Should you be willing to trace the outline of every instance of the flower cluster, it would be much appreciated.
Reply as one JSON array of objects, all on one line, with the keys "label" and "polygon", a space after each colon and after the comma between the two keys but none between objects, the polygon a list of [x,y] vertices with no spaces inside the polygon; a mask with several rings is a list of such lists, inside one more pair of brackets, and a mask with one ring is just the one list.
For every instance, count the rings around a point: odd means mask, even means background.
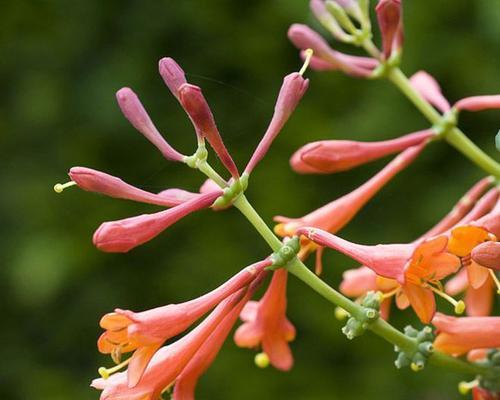
[{"label": "flower cluster", "polygon": [[[299,218],[276,216],[275,237],[263,222],[251,220],[276,253],[243,269],[217,288],[195,299],[139,312],[117,309],[101,318],[100,326],[105,330],[98,340],[99,352],[110,355],[116,366],[99,370],[101,378],[92,381],[92,386],[102,391],[101,400],[156,400],[167,390],[177,400],[193,399],[197,380],[208,369],[239,317],[243,322],[233,334],[237,346],[263,350],[255,356],[256,364],[263,367],[269,364],[284,372],[293,366],[293,356],[289,344],[295,337],[295,328],[287,318],[287,282],[291,266],[301,265],[312,253],[316,253],[316,275],[323,271],[322,254],[326,248],[338,250],[362,265],[344,272],[339,292],[359,300],[364,320],[353,314],[348,323],[352,338],[365,331],[380,316],[388,320],[393,297],[399,309],[412,308],[422,323],[434,325],[436,329],[435,350],[455,356],[467,354],[471,360],[485,358],[485,349],[500,349],[499,317],[490,316],[494,293],[500,291],[500,285],[496,273],[500,268],[500,201],[499,176],[488,176],[476,183],[440,222],[412,242],[369,245],[350,242],[337,235],[382,188],[412,164],[429,144],[456,132],[459,112],[500,108],[500,96],[475,96],[462,99],[451,106],[433,77],[421,70],[409,78],[405,90],[413,95],[434,121],[433,126],[392,139],[367,143],[350,140],[324,140],[306,144],[291,155],[290,164],[294,171],[304,174],[327,174],[348,170],[387,156],[396,155],[378,173],[350,192]],[[187,82],[184,72],[172,58],[162,58],[159,63],[160,75],[191,121],[196,135],[197,149],[190,157],[172,147],[159,132],[135,93],[129,88],[120,89],[116,95],[120,109],[133,126],[160,151],[167,160],[184,163],[209,177],[196,193],[177,188],[152,193],[131,185],[116,177],[85,167],[72,167],[69,172],[71,182],[54,186],[58,192],[74,184],[87,191],[166,208],[157,212],[104,223],[94,232],[93,243],[104,252],[127,252],[151,240],[185,216],[202,209],[221,210],[233,205],[241,209],[251,173],[262,159],[304,95],[310,82],[302,76],[308,65],[316,71],[340,70],[349,75],[365,78],[387,77],[396,72],[402,55],[404,33],[401,0],[379,0],[376,10],[382,41],[380,50],[371,41],[372,31],[367,0],[310,0],[311,10],[322,25],[339,41],[366,48],[368,57],[345,54],[335,50],[316,32],[304,25],[293,24],[287,34],[305,60],[303,69],[285,76],[269,126],[242,173],[225,145],[201,88]],[[427,357],[433,352],[431,328],[426,327],[421,332],[408,328],[419,348],[412,357]],[[472,385],[475,398],[494,398],[496,390],[485,380]],[[451,303],[456,314],[468,313],[466,317],[453,317],[437,312],[436,295]],[[226,177],[221,176],[207,163],[207,141],[224,167]],[[259,302],[251,299],[269,274],[270,283]],[[338,293],[343,303],[357,306]],[[452,298],[464,291],[463,301]],[[309,280],[317,277],[306,269]],[[424,365],[424,360],[418,359],[417,367]],[[122,355],[133,353],[123,362]],[[410,358],[401,352],[401,360]]]}]

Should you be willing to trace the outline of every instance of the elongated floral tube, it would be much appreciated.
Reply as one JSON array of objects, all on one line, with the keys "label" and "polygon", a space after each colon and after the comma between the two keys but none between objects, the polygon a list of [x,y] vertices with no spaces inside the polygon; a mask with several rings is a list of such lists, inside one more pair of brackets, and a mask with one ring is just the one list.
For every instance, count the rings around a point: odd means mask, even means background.
[{"label": "elongated floral tube", "polygon": [[457,110],[462,111],[471,111],[473,112],[486,110],[491,109],[500,109],[500,95],[489,95],[487,96],[477,96],[469,97],[459,100],[454,106]]},{"label": "elongated floral tube", "polygon": [[492,211],[498,201],[499,195],[499,190],[496,188],[492,188],[485,194],[480,198],[474,206],[460,221],[456,223],[456,227],[457,226],[468,224],[477,220],[485,216]]},{"label": "elongated floral tube", "polygon": [[400,0],[380,0],[376,7],[376,11],[379,27],[381,32],[384,57],[388,59],[394,50],[398,52],[401,50],[403,39],[403,34],[401,2]]},{"label": "elongated floral tube", "polygon": [[92,382],[91,387],[103,390],[99,400],[118,400],[129,399],[134,400],[138,399],[156,400],[164,389],[171,385],[217,326],[240,300],[244,294],[244,289],[241,290],[219,304],[215,310],[199,325],[185,336],[171,344],[157,351],[141,379],[137,382],[130,382],[125,372],[117,373],[106,379],[96,379]]},{"label": "elongated floral tube", "polygon": [[489,241],[482,244],[474,248],[471,254],[472,260],[484,267],[500,271],[500,242]]},{"label": "elongated floral tube", "polygon": [[145,191],[126,183],[121,179],[103,172],[84,167],[72,167],[69,172],[70,177],[81,189],[92,192],[98,193],[115,198],[131,200],[151,204],[159,205],[167,207],[175,206],[184,202],[172,192],[168,192],[164,191],[163,194],[156,194]]},{"label": "elongated floral tube", "polygon": [[448,214],[437,224],[422,236],[420,238],[431,237],[443,233],[450,229],[462,220],[484,193],[487,188],[492,185],[492,179],[489,177],[485,177],[479,181],[466,193],[462,197]]},{"label": "elongated floral tube", "polygon": [[496,236],[496,238],[500,238],[500,200],[497,201],[493,209],[485,215],[478,219],[472,222],[475,226],[481,227],[485,229],[492,234]]},{"label": "elongated floral tube", "polygon": [[146,214],[117,221],[106,222],[101,225],[94,234],[93,239],[94,245],[99,249],[106,252],[126,252],[150,240],[158,235],[163,231],[185,216],[197,210],[208,207],[213,203],[215,199],[221,195],[222,191],[217,191],[206,194],[202,194],[195,198],[170,209],[153,214]]},{"label": "elongated floral tube", "polygon": [[168,144],[168,142],[164,139],[155,126],[135,93],[129,88],[126,87],[121,89],[116,93],[116,97],[121,110],[124,115],[135,128],[140,132],[152,143],[158,148],[165,158],[174,161],[182,161],[184,156]]},{"label": "elongated floral tube", "polygon": [[211,365],[217,356],[223,344],[227,338],[232,328],[236,322],[243,308],[261,283],[262,279],[256,278],[249,287],[243,298],[226,316],[214,330],[207,340],[203,344],[183,370],[176,380],[173,393],[172,400],[195,400],[195,387],[200,377]]},{"label": "elongated floral tube", "polygon": [[265,155],[269,149],[272,143],[283,127],[295,109],[308,87],[309,80],[303,78],[301,74],[295,72],[286,76],[283,81],[276,103],[273,116],[265,134],[258,145],[245,169],[245,173],[250,174],[258,163]]},{"label": "elongated floral tube", "polygon": [[[368,57],[356,56],[351,55],[337,52],[336,57],[342,62],[346,64],[353,65],[357,66],[360,70],[364,70],[363,76],[372,73],[375,68],[380,64],[376,59]],[[316,71],[334,71],[340,69],[338,65],[324,60],[321,58],[313,55],[310,59],[309,67]],[[305,60],[307,56],[306,51],[301,49],[300,54],[301,59]]]},{"label": "elongated floral tube", "polygon": [[425,142],[417,146],[413,146],[404,151],[396,157],[379,172],[365,183],[353,191],[304,216],[305,217],[295,219],[278,216],[273,219],[281,223],[275,227],[275,231],[281,236],[293,236],[297,227],[310,226],[316,227],[331,232],[337,232],[347,224],[372,197],[399,172],[405,168],[418,156],[425,146]]},{"label": "elongated floral tube", "polygon": [[237,168],[233,160],[223,142],[217,127],[212,113],[200,87],[186,83],[180,86],[178,90],[179,100],[184,109],[189,116],[196,130],[200,136],[206,138],[224,165],[233,177],[237,178],[239,175]]},{"label": "elongated floral tube", "polygon": [[326,140],[309,143],[297,150],[292,156],[290,160],[290,164],[293,170],[300,173],[316,173],[320,174],[333,173],[348,170],[358,166],[394,153],[399,152],[407,148],[421,143],[429,139],[434,136],[433,130],[424,130],[422,131],[413,133],[390,140],[375,142],[361,142],[345,140]]},{"label": "elongated floral tube", "polygon": [[431,323],[438,329],[438,335],[434,342],[434,347],[438,350],[453,355],[461,355],[473,349],[492,348],[500,347],[500,335],[497,333],[500,332],[500,317],[452,317],[437,312]]},{"label": "elongated floral tube", "polygon": [[316,57],[331,64],[333,69],[340,69],[346,73],[355,76],[366,77],[370,75],[373,71],[360,67],[355,63],[349,63],[342,53],[333,50],[325,40],[316,32],[307,26],[302,24],[293,24],[288,31],[288,36],[292,43],[300,50],[312,49]]},{"label": "elongated floral tube", "polygon": [[424,71],[419,71],[411,76],[410,79],[411,84],[415,90],[420,93],[423,97],[439,110],[444,113],[450,110],[450,105],[447,99],[443,95],[440,87],[437,81],[431,75]]},{"label": "elongated floral tube", "polygon": [[159,62],[159,72],[165,83],[173,95],[177,98],[179,98],[179,89],[183,84],[187,83],[184,71],[182,69],[172,58],[168,57],[163,57]]},{"label": "elongated floral tube", "polygon": [[379,275],[400,281],[404,281],[404,268],[410,258],[415,250],[416,246],[412,244],[408,244],[366,245],[362,245],[350,242],[320,229],[309,227],[298,228],[296,234],[305,236],[310,240],[317,244],[337,250],[350,257],[371,269]]}]

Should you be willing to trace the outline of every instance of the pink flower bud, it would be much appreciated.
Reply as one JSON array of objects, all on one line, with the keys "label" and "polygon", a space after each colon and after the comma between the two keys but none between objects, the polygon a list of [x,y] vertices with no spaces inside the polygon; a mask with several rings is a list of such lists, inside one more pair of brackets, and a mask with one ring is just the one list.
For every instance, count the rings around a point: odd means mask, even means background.
[{"label": "pink flower bud", "polygon": [[500,109],[500,95],[492,95],[488,96],[478,96],[468,97],[460,100],[453,106],[458,110],[462,111],[462,110],[475,112],[476,111],[481,111],[491,109]]},{"label": "pink flower bud", "polygon": [[285,77],[276,102],[273,116],[265,134],[258,145],[245,169],[245,173],[250,174],[259,161],[262,159],[269,149],[272,143],[283,127],[295,109],[307,89],[309,80],[305,79],[298,73],[294,72]]},{"label": "pink flower bud", "polygon": [[431,75],[424,71],[419,71],[413,75],[410,79],[410,81],[414,89],[418,92],[428,101],[439,110],[442,112],[446,112],[450,110],[450,105],[446,98],[442,95],[441,89],[438,83]]},{"label": "pink flower bud", "polygon": [[224,144],[215,123],[214,117],[206,100],[202,93],[201,89],[197,86],[185,83],[181,85],[178,91],[179,95],[179,100],[184,109],[189,116],[199,136],[206,138],[224,165],[234,178],[240,177],[236,166]]},{"label": "pink flower bud", "polygon": [[290,165],[296,172],[303,173],[316,173],[320,174],[331,173],[347,170],[371,161],[403,150],[409,147],[419,144],[435,135],[431,130],[426,130],[403,136],[399,138],[391,140],[376,142],[361,142],[342,140],[327,140],[309,143],[296,151],[290,160]]},{"label": "pink flower bud", "polygon": [[111,197],[130,200],[169,207],[181,204],[183,201],[177,197],[173,196],[169,193],[157,194],[151,193],[140,189],[126,183],[121,179],[93,169],[82,167],[74,167],[70,169],[69,175],[74,182],[82,189],[88,191],[103,194]]},{"label": "pink flower bud", "polygon": [[184,156],[178,152],[168,144],[158,131],[135,93],[129,88],[126,87],[119,90],[116,94],[117,101],[124,115],[136,129],[140,132],[152,143],[158,148],[165,158],[175,161],[181,161]]},{"label": "pink flower bud", "polygon": [[165,83],[175,97],[179,98],[179,89],[182,84],[186,83],[185,73],[179,65],[172,58],[166,57],[159,60],[159,71]]},{"label": "pink flower bud", "polygon": [[385,58],[389,58],[394,51],[400,51],[402,46],[403,38],[402,13],[401,8],[402,8],[400,0],[380,0],[376,8],[377,17],[382,37],[383,50]]},{"label": "pink flower bud", "polygon": [[[361,67],[348,56],[332,49],[326,41],[316,32],[311,29],[307,26],[302,24],[293,24],[288,31],[288,36],[292,43],[300,50],[312,49],[316,58],[330,64],[332,69],[339,69],[350,75],[362,77],[366,77],[370,75],[372,71]],[[318,62],[313,61],[317,66]],[[320,63],[323,67],[326,65]]]},{"label": "pink flower bud", "polygon": [[473,262],[474,261],[480,265],[487,268],[498,270],[500,271],[500,242],[489,241],[475,247],[471,254]]},{"label": "pink flower bud", "polygon": [[202,195],[170,209],[153,214],[146,214],[117,221],[103,223],[94,234],[93,241],[97,248],[106,252],[126,252],[152,239],[179,220],[185,216],[197,210],[210,206],[216,198],[222,194],[222,190]]}]

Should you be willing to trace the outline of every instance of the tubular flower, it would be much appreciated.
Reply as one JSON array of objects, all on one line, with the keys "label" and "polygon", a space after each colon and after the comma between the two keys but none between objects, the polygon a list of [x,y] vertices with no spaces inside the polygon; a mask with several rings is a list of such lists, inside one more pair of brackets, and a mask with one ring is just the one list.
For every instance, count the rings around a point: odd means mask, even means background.
[{"label": "tubular flower", "polygon": [[471,254],[472,261],[481,266],[492,269],[500,270],[500,242],[492,242],[491,241],[481,244],[474,248]]},{"label": "tubular flower", "polygon": [[314,53],[311,62],[312,69],[327,70],[341,70],[347,74],[360,77],[369,77],[378,64],[377,60],[370,58],[349,55],[333,50],[330,46],[319,34],[305,25],[301,24],[293,24],[288,31],[288,37],[293,44],[300,50],[312,49]]},{"label": "tubular flower", "polygon": [[106,330],[100,337],[98,341],[98,348],[100,352],[112,355],[115,362],[119,363],[122,353],[135,351],[129,361],[128,376],[130,385],[135,386],[141,377],[149,362],[155,353],[165,341],[183,332],[197,320],[226,298],[242,288],[248,285],[258,277],[265,267],[271,265],[271,261],[265,260],[247,267],[225,283],[212,291],[196,299],[178,304],[172,304],[141,312],[134,312],[126,310],[116,309],[114,313],[107,314],[101,319],[100,326]]},{"label": "tubular flower", "polygon": [[[297,229],[307,226],[316,227],[329,232],[335,233],[342,229],[377,192],[399,172],[409,165],[420,153],[425,145],[425,142],[417,146],[412,146],[400,154],[378,173],[367,182],[348,194],[343,196],[312,212],[303,217],[294,219],[281,216],[277,216],[273,219],[280,223],[274,227],[276,234],[283,237],[296,235]],[[310,252],[316,250],[317,246],[306,239],[301,239],[302,248],[299,254],[300,258],[305,258]]]},{"label": "tubular flower", "polygon": [[472,392],[473,400],[499,400],[500,398],[500,393],[496,392],[496,393],[491,392],[483,388],[479,387],[473,387]]},{"label": "tubular flower", "polygon": [[403,42],[403,37],[402,6],[400,0],[380,0],[376,8],[376,12],[382,38],[382,44],[384,56],[387,60],[393,53],[400,53]]},{"label": "tubular flower", "polygon": [[243,308],[260,284],[262,280],[257,278],[252,283],[243,298],[226,316],[219,324],[182,371],[175,382],[174,390],[172,400],[194,400],[195,396],[195,388],[198,380],[203,373],[207,370],[214,360],[230,332]]},{"label": "tubular flower", "polygon": [[197,327],[180,339],[156,352],[144,374],[138,383],[131,385],[125,372],[116,373],[107,378],[96,379],[91,383],[92,387],[102,390],[100,400],[157,400],[163,391],[171,386],[182,371],[211,334],[242,298],[244,294],[243,288],[219,304],[213,312],[201,323]]},{"label": "tubular flower", "polygon": [[383,293],[382,300],[380,307],[381,317],[386,320],[389,318],[392,294],[396,291],[398,291],[401,286],[396,280],[382,277],[377,275],[373,270],[365,266],[362,266],[355,269],[346,270],[343,274],[343,279],[339,288],[340,292],[349,297],[360,299],[366,295],[369,291],[377,291]]},{"label": "tubular flower", "polygon": [[437,312],[431,323],[436,327],[438,334],[434,342],[435,349],[456,356],[462,355],[474,349],[495,348],[500,347],[500,335],[498,335],[500,328],[500,317],[460,317],[460,318],[448,316]]},{"label": "tubular flower", "polygon": [[[373,270],[377,275],[396,280],[401,284],[401,292],[397,298],[399,307],[404,308],[407,303],[411,305],[422,322],[429,323],[435,312],[435,304],[434,293],[448,297],[435,287],[441,279],[457,271],[460,266],[459,258],[446,252],[447,239],[444,235],[420,243],[380,245],[372,246],[361,245],[349,242],[327,232],[314,228],[301,228],[296,233],[304,235],[317,244],[338,250]],[[456,311],[461,313],[463,304],[448,298],[455,306]]]},{"label": "tubular flower", "polygon": [[240,316],[244,323],[235,331],[234,340],[238,346],[248,348],[254,348],[260,345],[274,367],[281,370],[289,370],[293,365],[293,357],[288,342],[294,340],[296,332],[294,326],[290,323],[286,317],[286,292],[287,276],[288,272],[283,268],[274,272],[272,280],[265,294],[259,302],[253,301],[247,303]]},{"label": "tubular flower", "polygon": [[348,170],[358,166],[394,153],[402,151],[412,146],[417,145],[434,136],[433,130],[425,130],[406,135],[390,140],[375,142],[360,142],[344,140],[326,140],[309,143],[296,151],[292,156],[290,160],[290,164],[293,170],[300,173],[311,173],[320,174],[333,173]]}]

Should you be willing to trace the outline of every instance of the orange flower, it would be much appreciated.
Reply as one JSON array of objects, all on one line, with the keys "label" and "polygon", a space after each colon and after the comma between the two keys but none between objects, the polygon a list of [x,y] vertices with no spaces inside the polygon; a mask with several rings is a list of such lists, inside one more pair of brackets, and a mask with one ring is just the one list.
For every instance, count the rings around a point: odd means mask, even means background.
[{"label": "orange flower", "polygon": [[241,314],[241,319],[245,322],[235,331],[234,339],[237,345],[241,347],[254,348],[260,344],[264,352],[269,358],[270,363],[276,368],[283,370],[289,370],[293,364],[293,357],[288,342],[294,340],[295,336],[295,328],[286,317],[286,290],[287,276],[288,272],[284,269],[279,269],[274,274],[271,283],[263,297],[259,302],[252,301],[247,303]]}]

